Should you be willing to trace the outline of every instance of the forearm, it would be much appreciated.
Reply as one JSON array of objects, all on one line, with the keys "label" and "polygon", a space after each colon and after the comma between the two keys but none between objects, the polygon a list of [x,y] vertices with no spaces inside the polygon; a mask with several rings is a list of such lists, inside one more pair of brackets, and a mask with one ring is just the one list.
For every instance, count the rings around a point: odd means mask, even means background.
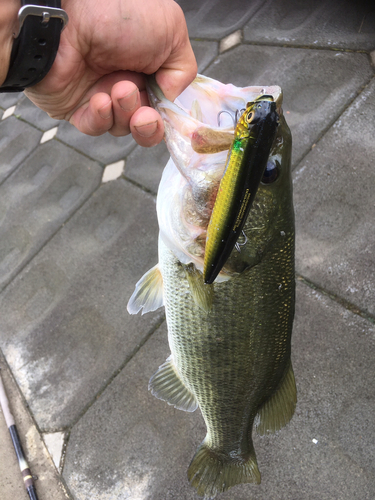
[{"label": "forearm", "polygon": [[0,0],[0,85],[4,82],[9,68],[10,56],[14,38],[13,35],[17,30],[18,23],[17,16],[18,11],[20,8],[20,4],[18,0]]}]

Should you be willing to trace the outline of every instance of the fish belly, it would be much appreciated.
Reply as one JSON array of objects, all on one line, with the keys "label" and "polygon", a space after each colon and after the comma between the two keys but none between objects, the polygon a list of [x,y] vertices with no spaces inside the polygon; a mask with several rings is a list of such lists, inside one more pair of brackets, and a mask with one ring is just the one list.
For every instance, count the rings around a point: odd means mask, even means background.
[{"label": "fish belly", "polygon": [[255,417],[262,434],[274,431],[286,424],[293,414],[295,403],[295,385],[290,359],[290,346],[294,304],[293,234],[291,235],[290,252],[280,252],[276,249],[258,264],[226,282],[210,284],[214,288],[212,308],[207,312],[199,308],[193,300],[183,267],[161,240],[159,245],[160,265],[164,286],[164,296],[172,361],[182,382],[194,396],[200,408],[207,427],[207,435],[192,461],[188,473],[190,481],[205,498],[213,498],[219,492],[224,491],[234,484],[248,482],[261,482],[252,441],[252,429]]}]

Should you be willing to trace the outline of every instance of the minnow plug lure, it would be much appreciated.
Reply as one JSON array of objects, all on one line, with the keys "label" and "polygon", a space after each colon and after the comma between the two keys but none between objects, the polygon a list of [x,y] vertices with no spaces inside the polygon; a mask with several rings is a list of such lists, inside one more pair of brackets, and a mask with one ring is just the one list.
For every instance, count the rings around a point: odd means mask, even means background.
[{"label": "minnow plug lure", "polygon": [[207,231],[203,275],[206,284],[212,284],[223,267],[234,247],[241,233],[265,170],[272,145],[274,141],[279,120],[278,114],[272,96],[263,95],[248,103],[235,128],[234,139],[228,153],[224,174],[220,184]]}]

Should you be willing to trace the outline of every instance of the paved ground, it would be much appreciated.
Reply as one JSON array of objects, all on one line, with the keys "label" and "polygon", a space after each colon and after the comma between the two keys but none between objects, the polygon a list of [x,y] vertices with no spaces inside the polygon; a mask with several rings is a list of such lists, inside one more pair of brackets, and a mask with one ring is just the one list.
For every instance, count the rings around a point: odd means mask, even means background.
[{"label": "paved ground", "polygon": [[[187,481],[186,471],[193,453],[205,434],[201,415],[181,412],[152,397],[147,390],[148,379],[168,355],[164,316],[159,312],[141,317],[128,316],[125,306],[137,279],[157,261],[156,188],[168,155],[163,144],[152,150],[141,149],[130,138],[85,137],[68,124],[54,121],[33,106],[22,94],[0,95],[0,105],[4,113],[0,126],[0,365],[22,434],[41,500],[192,500],[197,498]],[[237,486],[220,497],[225,500],[369,500],[375,498],[375,381],[374,372],[375,340],[375,172],[374,165],[375,151],[375,8],[373,2],[262,0],[181,0],[201,73],[235,85],[278,84],[284,89],[284,112],[292,130],[297,244],[297,310],[292,347],[299,399],[294,420],[274,437],[254,438],[263,484]],[[0,494],[1,500],[26,499],[4,423],[0,417]],[[43,133],[57,127],[57,134],[50,140]]]}]

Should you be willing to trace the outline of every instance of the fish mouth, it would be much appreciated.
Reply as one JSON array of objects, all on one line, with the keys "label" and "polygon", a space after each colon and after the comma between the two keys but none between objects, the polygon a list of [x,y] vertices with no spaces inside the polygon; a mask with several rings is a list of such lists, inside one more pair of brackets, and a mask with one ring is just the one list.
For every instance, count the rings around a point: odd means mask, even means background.
[{"label": "fish mouth", "polygon": [[161,102],[163,99],[166,100],[166,98],[164,94],[158,84],[157,85],[155,74],[151,74],[146,77],[146,88],[149,100],[151,106],[156,109],[157,108],[157,104]]},{"label": "fish mouth", "polygon": [[[216,280],[226,280],[231,273],[227,267],[223,267],[242,233],[243,228],[265,170],[273,140],[268,144],[265,137],[273,135],[268,132],[262,133],[269,121],[264,118],[270,115],[270,108],[261,118],[260,109],[253,121],[252,130],[256,131],[257,140],[254,140],[244,166],[239,169],[240,186],[249,188],[238,191],[231,198],[230,218],[225,218],[228,233],[215,247],[213,260],[207,259],[207,244],[213,237],[207,237],[217,199],[218,188],[225,173],[225,159],[232,146],[235,134],[236,122],[248,105],[257,101],[260,106],[265,108],[270,107],[274,118],[271,124],[276,130],[279,114],[281,117],[282,90],[277,86],[240,88],[198,75],[192,84],[173,102],[167,100],[156,81],[155,74],[146,77],[146,87],[150,104],[161,114],[165,128],[165,140],[172,162],[160,184],[159,193],[167,191],[171,196],[166,198],[158,195],[158,217],[162,235],[182,262],[186,263],[193,262],[199,271],[203,272],[205,282],[209,284]],[[172,193],[170,181],[172,178],[178,182],[178,191]],[[189,197],[182,195],[186,190],[190,192]],[[194,252],[190,251],[193,240]]]},{"label": "fish mouth", "polygon": [[[276,105],[271,96],[262,96],[257,101],[253,127],[250,134],[254,136],[254,142],[249,141],[243,149],[241,160],[236,162],[237,171],[230,172],[230,155],[235,153],[230,151],[227,161],[227,166],[218,191],[208,228],[204,261],[203,276],[205,284],[212,284],[224,266],[241,235],[266,168],[268,158],[274,142],[279,121]],[[231,146],[235,149],[236,138]]]}]

